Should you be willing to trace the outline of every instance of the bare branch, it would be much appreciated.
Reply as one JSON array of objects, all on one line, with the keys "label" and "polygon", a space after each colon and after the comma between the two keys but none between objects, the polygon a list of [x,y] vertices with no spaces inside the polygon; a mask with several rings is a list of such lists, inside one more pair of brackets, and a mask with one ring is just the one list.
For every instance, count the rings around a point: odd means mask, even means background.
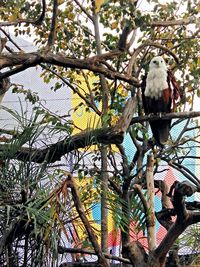
[{"label": "bare branch", "polygon": [[[67,248],[60,246],[58,248],[58,252],[59,254],[70,253],[79,253],[92,255],[96,255],[96,252],[94,251],[84,249],[76,248]],[[130,261],[127,259],[115,256],[114,256],[110,254],[103,253],[103,256],[104,254],[105,258],[115,260],[129,264],[130,264]]]},{"label": "bare branch", "polygon": [[189,180],[193,183],[200,188],[200,183],[198,179],[193,175],[192,175],[187,171],[190,171],[185,169],[187,168],[183,168],[183,166],[179,164],[173,162],[172,164],[172,162],[168,162],[169,166],[170,166],[177,170],[181,173]]},{"label": "bare branch", "polygon": [[129,34],[131,31],[131,30],[130,26],[125,26],[120,37],[118,44],[118,48],[123,51],[127,49],[128,48],[127,43],[127,38]]},{"label": "bare branch", "polygon": [[79,7],[86,15],[91,21],[93,21],[93,17],[88,13],[90,12],[86,12],[88,11],[83,7],[84,6],[80,4],[78,0],[74,0],[74,1]]},{"label": "bare branch", "polygon": [[163,27],[176,26],[180,26],[192,24],[198,23],[198,19],[194,17],[190,17],[188,18],[177,20],[160,21],[155,21],[150,23],[150,26],[155,27]]},{"label": "bare branch", "polygon": [[160,120],[165,120],[179,118],[187,119],[190,118],[199,117],[200,115],[200,111],[193,111],[189,112],[175,112],[163,114],[160,114],[160,116],[156,115],[144,116],[140,117],[136,117],[132,118],[130,125],[134,124],[135,123],[147,121],[154,121],[159,119]]},{"label": "bare branch", "polygon": [[177,64],[179,64],[179,60],[175,54],[170,50],[172,49],[169,49],[165,46],[161,45],[161,44],[149,41],[146,42],[141,45],[134,51],[133,55],[132,55],[127,68],[127,74],[130,75],[131,75],[133,66],[137,58],[137,57],[145,47],[152,47],[150,46],[154,47],[159,48],[166,52],[173,57]]},{"label": "bare branch", "polygon": [[58,54],[49,53],[45,54],[38,52],[32,53],[14,53],[11,55],[0,55],[0,69],[8,67],[12,67],[22,65],[11,70],[5,72],[0,74],[0,79],[8,77],[24,70],[42,63],[46,63],[64,67],[66,68],[83,69],[89,70],[95,73],[101,73],[106,77],[110,79],[118,79],[129,83],[135,85],[133,86],[139,87],[139,81],[134,77],[122,74],[108,69],[103,66],[98,64],[98,57],[102,55],[94,57],[86,59],[78,59],[66,57],[62,55]]},{"label": "bare branch", "polygon": [[142,187],[138,184],[134,184],[136,185],[133,185],[133,190],[136,192],[140,199],[142,203],[144,209],[145,215],[146,216],[147,216],[148,210],[148,204],[146,199],[142,191]]},{"label": "bare branch", "polygon": [[54,45],[56,34],[56,21],[58,13],[58,1],[56,0],[54,0],[53,5],[52,19],[51,24],[50,32],[48,38],[47,47],[46,45],[45,51],[49,51],[52,46]]},{"label": "bare branch", "polygon": [[13,40],[10,36],[10,34],[9,34],[2,28],[0,28],[0,31],[4,32],[3,33],[7,38],[17,49],[21,51],[21,49],[17,44],[14,40],[13,42]]}]

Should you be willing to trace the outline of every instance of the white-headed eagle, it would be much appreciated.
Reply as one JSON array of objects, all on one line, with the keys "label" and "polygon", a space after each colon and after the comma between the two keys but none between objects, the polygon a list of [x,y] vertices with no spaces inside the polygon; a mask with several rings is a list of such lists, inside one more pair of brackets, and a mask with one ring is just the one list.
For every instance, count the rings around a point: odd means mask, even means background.
[{"label": "white-headed eagle", "polygon": [[[172,71],[168,70],[166,64],[164,60],[161,56],[156,56],[150,61],[149,68],[149,72],[144,76],[141,87],[142,89],[142,98],[144,110],[146,115],[150,114],[169,113],[174,111],[175,106],[175,102],[179,96],[179,87],[173,74]],[[169,135],[170,130],[171,120],[159,120],[151,121],[150,120],[150,124],[153,135],[157,145],[162,146],[167,142]]]}]

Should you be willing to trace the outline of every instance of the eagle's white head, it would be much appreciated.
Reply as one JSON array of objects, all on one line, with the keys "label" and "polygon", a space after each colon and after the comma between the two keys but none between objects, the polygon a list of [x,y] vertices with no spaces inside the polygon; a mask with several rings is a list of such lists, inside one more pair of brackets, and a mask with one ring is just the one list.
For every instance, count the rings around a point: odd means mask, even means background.
[{"label": "eagle's white head", "polygon": [[167,68],[166,64],[164,60],[161,56],[155,56],[150,62],[149,66],[149,70],[146,81],[145,96],[146,96],[157,99],[162,96],[162,91],[167,88],[168,88],[167,77]]},{"label": "eagle's white head", "polygon": [[166,71],[167,69],[167,68],[166,64],[164,60],[161,56],[157,56],[153,58],[150,62],[149,67],[149,71],[153,70],[154,69],[158,69],[158,68],[162,69]]}]

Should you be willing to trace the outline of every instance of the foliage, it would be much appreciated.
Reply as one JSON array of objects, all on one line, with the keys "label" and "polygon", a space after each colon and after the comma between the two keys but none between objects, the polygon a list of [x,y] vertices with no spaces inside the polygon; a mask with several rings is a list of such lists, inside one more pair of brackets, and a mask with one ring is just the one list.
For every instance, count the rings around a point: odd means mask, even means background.
[{"label": "foliage", "polygon": [[[153,55],[162,55],[171,69],[176,72],[181,88],[181,97],[175,111],[179,112],[194,108],[194,100],[200,96],[199,81],[200,70],[199,49],[199,17],[200,5],[195,0],[162,2],[157,0],[147,1],[145,7],[138,1],[92,1],[88,0],[42,1],[10,0],[0,3],[0,31],[13,43],[15,52],[22,56],[26,55],[7,32],[3,23],[14,28],[15,36],[34,37],[34,43],[41,58],[37,63],[42,69],[41,79],[47,84],[56,79],[56,83],[48,89],[56,91],[66,86],[80,100],[73,112],[82,107],[89,120],[84,130],[93,129],[103,126],[109,127],[115,125],[124,110],[127,99],[134,95],[137,103],[134,116],[144,115],[141,103],[140,81],[144,72],[148,70],[148,64]],[[20,115],[5,108],[18,122],[18,126],[7,138],[8,130],[3,132],[6,138],[2,137],[4,148],[0,155],[3,164],[0,181],[2,197],[1,215],[2,219],[1,230],[1,238],[6,238],[4,232],[20,225],[24,232],[17,230],[17,234],[11,240],[12,246],[6,249],[12,254],[10,261],[19,266],[19,261],[33,264],[43,260],[43,254],[47,257],[47,265],[58,257],[57,244],[60,240],[60,232],[66,232],[65,217],[69,215],[69,221],[73,221],[83,228],[82,222],[75,215],[74,207],[63,179],[65,171],[44,162],[40,164],[31,162],[33,154],[41,144],[43,134],[46,147],[51,143],[81,132],[83,127],[67,116],[61,117],[44,108],[39,101],[39,96],[23,86],[13,85],[13,92],[22,93],[34,106],[34,113],[30,119],[25,112]],[[128,241],[129,226],[132,221],[136,222],[138,229],[143,231],[147,225],[148,212],[145,208],[145,202],[133,189],[135,184],[139,184],[144,198],[148,202],[145,193],[146,189],[145,178],[146,156],[152,147],[149,136],[148,123],[144,122],[129,127],[126,138],[129,139],[131,155],[124,144],[116,146],[107,146],[109,187],[106,193],[107,208],[112,210],[114,219]],[[164,149],[153,150],[156,160],[154,174],[161,172],[159,162],[165,162],[195,184],[199,183],[197,178],[184,163],[193,158],[193,152],[197,147],[199,134],[197,125],[191,123],[191,119],[184,121],[178,119],[172,123],[172,137]],[[103,147],[99,146],[90,148],[86,148],[73,151],[74,165],[71,170],[79,179],[80,198],[84,204],[85,212],[89,212],[92,206],[100,200],[102,167],[100,151]],[[21,71],[25,68],[35,66],[29,58],[21,64],[15,63],[8,65],[8,76]],[[29,152],[27,158],[22,162],[12,158],[18,153],[23,152],[24,146]],[[21,259],[14,255],[14,249],[20,243],[26,250]],[[43,21],[36,21],[44,9],[44,2],[47,2]],[[53,26],[53,11],[58,3],[56,20]],[[14,55],[8,44],[5,51]],[[70,60],[71,67],[65,64],[65,59]],[[92,71],[91,66],[99,67],[98,71]],[[89,168],[85,161],[86,155],[89,160]],[[41,61],[50,57],[52,61]],[[138,82],[131,82],[132,77]],[[2,262],[6,261],[4,253]],[[84,68],[80,62],[85,62]]]}]

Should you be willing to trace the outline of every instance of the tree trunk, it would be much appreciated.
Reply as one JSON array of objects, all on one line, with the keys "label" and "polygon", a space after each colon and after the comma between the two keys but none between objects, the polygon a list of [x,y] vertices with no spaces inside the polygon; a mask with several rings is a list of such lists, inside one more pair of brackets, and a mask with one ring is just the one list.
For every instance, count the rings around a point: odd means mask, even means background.
[{"label": "tree trunk", "polygon": [[101,162],[102,160],[101,167],[101,246],[102,252],[107,253],[108,251],[108,219],[107,200],[108,182],[107,163],[107,148],[106,146],[102,146],[101,149]]},{"label": "tree trunk", "polygon": [[[102,145],[101,150],[101,246],[102,252],[107,253],[108,251],[108,214],[106,202],[108,187],[108,183],[107,162],[107,147]],[[104,121],[104,115],[106,115],[107,114],[108,106],[109,93],[108,86],[105,79],[104,75],[100,74],[99,77],[100,77],[100,81],[102,96],[102,126],[106,128],[108,125],[106,121]],[[94,24],[95,38],[97,46],[97,55],[102,55],[101,44],[99,26],[98,17],[98,13],[95,12],[96,6],[94,2],[93,3],[93,20]]]}]

